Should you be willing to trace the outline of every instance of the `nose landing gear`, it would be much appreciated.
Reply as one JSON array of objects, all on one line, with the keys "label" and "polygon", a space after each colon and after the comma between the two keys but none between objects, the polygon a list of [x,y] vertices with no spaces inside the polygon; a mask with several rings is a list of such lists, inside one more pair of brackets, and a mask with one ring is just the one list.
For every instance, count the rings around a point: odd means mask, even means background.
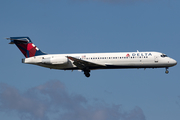
[{"label": "nose landing gear", "polygon": [[170,72],[167,70],[168,68],[167,66],[166,69],[165,73],[168,74]]}]

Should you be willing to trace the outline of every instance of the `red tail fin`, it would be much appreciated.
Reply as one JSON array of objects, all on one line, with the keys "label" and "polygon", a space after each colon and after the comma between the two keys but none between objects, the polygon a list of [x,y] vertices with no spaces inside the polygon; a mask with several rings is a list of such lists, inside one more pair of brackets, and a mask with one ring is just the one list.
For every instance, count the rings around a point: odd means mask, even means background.
[{"label": "red tail fin", "polygon": [[32,42],[29,37],[9,37],[11,38],[7,38],[11,40],[10,44],[16,44],[16,45],[20,50],[26,58],[40,55],[44,55],[47,54],[43,52],[36,47]]}]

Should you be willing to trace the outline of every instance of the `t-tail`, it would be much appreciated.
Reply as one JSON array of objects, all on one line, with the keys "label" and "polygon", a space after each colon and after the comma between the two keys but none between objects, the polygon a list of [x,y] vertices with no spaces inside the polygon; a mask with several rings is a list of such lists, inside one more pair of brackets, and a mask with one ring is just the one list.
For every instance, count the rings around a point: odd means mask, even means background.
[{"label": "t-tail", "polygon": [[15,44],[20,50],[26,58],[36,56],[42,55],[46,55],[47,54],[43,52],[35,46],[32,42],[29,37],[9,37],[11,38],[6,38],[11,41],[9,44]]}]

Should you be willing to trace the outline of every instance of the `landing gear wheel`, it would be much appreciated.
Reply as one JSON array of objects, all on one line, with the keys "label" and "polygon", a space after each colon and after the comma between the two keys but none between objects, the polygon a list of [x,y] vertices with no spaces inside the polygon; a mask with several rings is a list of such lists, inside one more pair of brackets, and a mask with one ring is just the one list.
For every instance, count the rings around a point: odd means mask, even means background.
[{"label": "landing gear wheel", "polygon": [[84,74],[86,77],[90,77],[90,72],[89,67],[88,69],[87,67],[83,69],[84,73]]},{"label": "landing gear wheel", "polygon": [[167,66],[166,69],[165,73],[168,74],[170,72],[167,70],[168,68]]},{"label": "landing gear wheel", "polygon": [[84,72],[84,73],[86,77],[90,77],[90,73],[88,72]]}]

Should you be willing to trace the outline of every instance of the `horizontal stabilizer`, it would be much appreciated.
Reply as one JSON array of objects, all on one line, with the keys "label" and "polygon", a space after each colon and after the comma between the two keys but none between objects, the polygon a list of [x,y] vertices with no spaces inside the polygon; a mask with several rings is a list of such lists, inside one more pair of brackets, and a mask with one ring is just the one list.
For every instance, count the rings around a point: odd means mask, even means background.
[{"label": "horizontal stabilizer", "polygon": [[18,42],[27,43],[31,42],[29,38],[30,37],[9,37],[11,38],[6,38],[7,40],[11,40],[9,44],[15,44],[14,41]]}]

